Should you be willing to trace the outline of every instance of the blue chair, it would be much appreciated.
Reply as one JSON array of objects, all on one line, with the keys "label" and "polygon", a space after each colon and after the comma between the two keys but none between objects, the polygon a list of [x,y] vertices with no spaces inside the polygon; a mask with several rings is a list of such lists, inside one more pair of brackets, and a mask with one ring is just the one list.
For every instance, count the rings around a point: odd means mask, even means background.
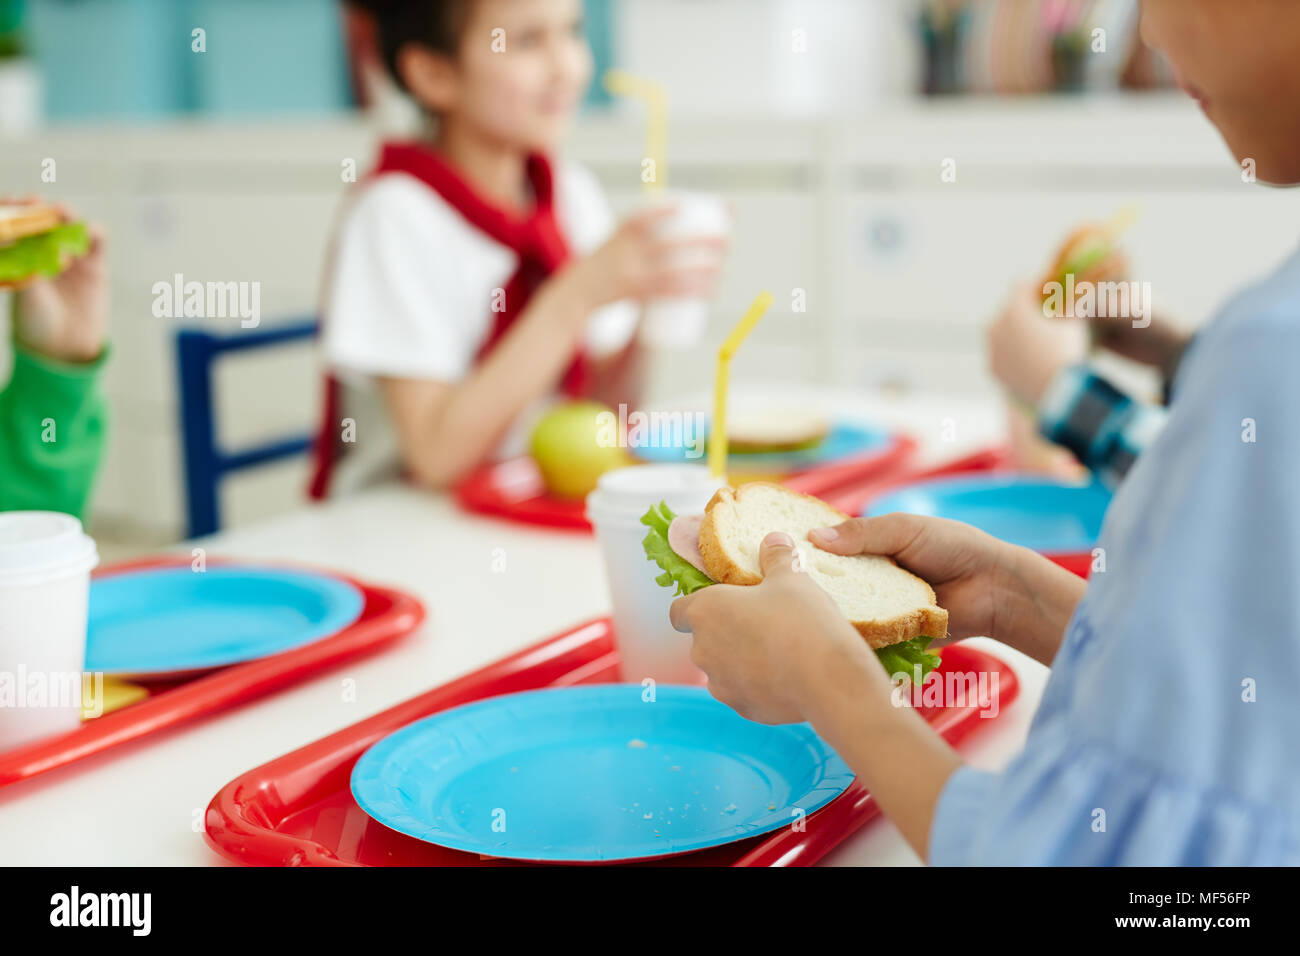
[{"label": "blue chair", "polygon": [[232,452],[218,448],[213,413],[212,367],[217,358],[228,353],[275,346],[316,337],[319,323],[313,319],[261,329],[218,334],[198,329],[180,329],[176,335],[181,421],[186,480],[188,537],[196,537],[216,532],[221,526],[219,499],[219,483],[230,473],[304,453],[312,447],[314,436],[309,434],[289,437]]}]

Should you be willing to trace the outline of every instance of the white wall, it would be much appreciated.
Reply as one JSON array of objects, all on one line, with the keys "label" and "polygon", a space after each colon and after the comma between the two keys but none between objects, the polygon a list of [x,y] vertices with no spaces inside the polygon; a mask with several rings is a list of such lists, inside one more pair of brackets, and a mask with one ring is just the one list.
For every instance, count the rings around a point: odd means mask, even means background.
[{"label": "white wall", "polygon": [[621,0],[616,39],[621,68],[662,83],[674,115],[808,115],[852,112],[916,88],[916,45],[910,26],[912,0]]}]

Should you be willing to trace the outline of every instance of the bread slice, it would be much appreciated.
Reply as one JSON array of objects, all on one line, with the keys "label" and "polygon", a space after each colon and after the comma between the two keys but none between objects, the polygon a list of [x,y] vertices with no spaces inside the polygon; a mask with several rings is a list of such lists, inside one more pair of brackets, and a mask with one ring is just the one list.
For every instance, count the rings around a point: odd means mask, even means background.
[{"label": "bread slice", "polygon": [[782,531],[790,535],[800,553],[802,569],[830,594],[840,609],[872,648],[879,648],[921,636],[946,637],[948,613],[937,605],[935,593],[928,583],[901,568],[889,557],[865,555],[845,556],[831,554],[816,547],[806,538],[812,529],[840,524],[847,516],[818,499],[770,482],[749,482],[737,488],[720,488],[709,502],[700,529],[700,548],[708,575],[716,582],[737,585],[754,585],[763,580],[759,560],[760,543],[771,532]]},{"label": "bread slice", "polygon": [[32,204],[17,204],[15,205],[0,205],[0,243],[8,243],[32,235],[37,235],[55,228],[62,222],[59,212],[52,207]]},{"label": "bread slice", "polygon": [[824,441],[830,431],[830,421],[824,416],[816,413],[792,410],[735,413],[727,423],[728,450],[735,453],[774,453],[799,450],[814,447]]},{"label": "bread slice", "polygon": [[1082,281],[1101,281],[1120,278],[1125,267],[1125,259],[1115,246],[1106,226],[1102,224],[1091,223],[1077,227],[1067,238],[1058,251],[1050,268],[1039,284],[1040,291],[1051,283],[1064,283],[1067,273],[1073,273],[1076,283]]}]

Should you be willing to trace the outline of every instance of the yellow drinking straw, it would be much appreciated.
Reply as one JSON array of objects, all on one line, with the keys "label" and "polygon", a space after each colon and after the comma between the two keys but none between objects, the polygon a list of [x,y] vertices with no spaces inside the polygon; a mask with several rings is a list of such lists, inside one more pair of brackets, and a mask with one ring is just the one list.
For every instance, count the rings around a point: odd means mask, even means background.
[{"label": "yellow drinking straw", "polygon": [[666,149],[668,118],[668,100],[664,87],[658,82],[617,70],[608,70],[603,77],[605,88],[613,95],[637,99],[644,103],[647,110],[646,157],[654,163],[654,177],[644,183],[647,192],[658,192],[666,188],[668,175],[666,160]]},{"label": "yellow drinking straw", "polygon": [[727,460],[728,442],[726,431],[726,408],[729,378],[729,363],[735,352],[775,300],[770,292],[765,291],[760,293],[724,341],[718,353],[714,387],[714,412],[709,432],[708,457],[711,474],[717,478],[725,477]]}]

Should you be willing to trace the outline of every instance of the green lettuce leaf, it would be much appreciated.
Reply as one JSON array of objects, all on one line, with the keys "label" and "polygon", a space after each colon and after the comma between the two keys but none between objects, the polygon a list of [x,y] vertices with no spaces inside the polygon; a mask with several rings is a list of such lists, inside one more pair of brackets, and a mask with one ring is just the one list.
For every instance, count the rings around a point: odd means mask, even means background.
[{"label": "green lettuce leaf", "polygon": [[933,639],[926,635],[877,649],[876,653],[887,673],[892,677],[899,674],[906,674],[910,679],[914,676],[916,666],[920,665],[920,678],[922,682],[930,671],[939,666],[941,659],[937,654],[927,652],[926,649]]},{"label": "green lettuce leaf", "polygon": [[90,242],[85,223],[64,223],[44,233],[25,237],[5,245],[0,245],[0,282],[18,282],[33,276],[51,277],[60,274],[68,259],[85,254],[88,250]]},{"label": "green lettuce leaf", "polygon": [[660,585],[668,587],[676,586],[676,594],[687,595],[715,583],[703,573],[673,551],[668,542],[668,529],[675,515],[664,502],[654,506],[639,520],[651,529],[643,540],[643,546],[648,559],[656,563],[664,572],[655,579]]},{"label": "green lettuce leaf", "polygon": [[[675,515],[665,502],[652,507],[639,521],[651,529],[642,541],[648,560],[655,562],[664,572],[656,578],[657,583],[666,587],[676,587],[676,594],[687,595],[715,583],[703,573],[673,551],[668,542],[668,529]],[[923,636],[875,650],[888,675],[905,674],[910,678],[914,675],[916,666],[920,666],[920,677],[923,682],[930,671],[940,664],[940,657],[925,650],[934,638]]]}]

